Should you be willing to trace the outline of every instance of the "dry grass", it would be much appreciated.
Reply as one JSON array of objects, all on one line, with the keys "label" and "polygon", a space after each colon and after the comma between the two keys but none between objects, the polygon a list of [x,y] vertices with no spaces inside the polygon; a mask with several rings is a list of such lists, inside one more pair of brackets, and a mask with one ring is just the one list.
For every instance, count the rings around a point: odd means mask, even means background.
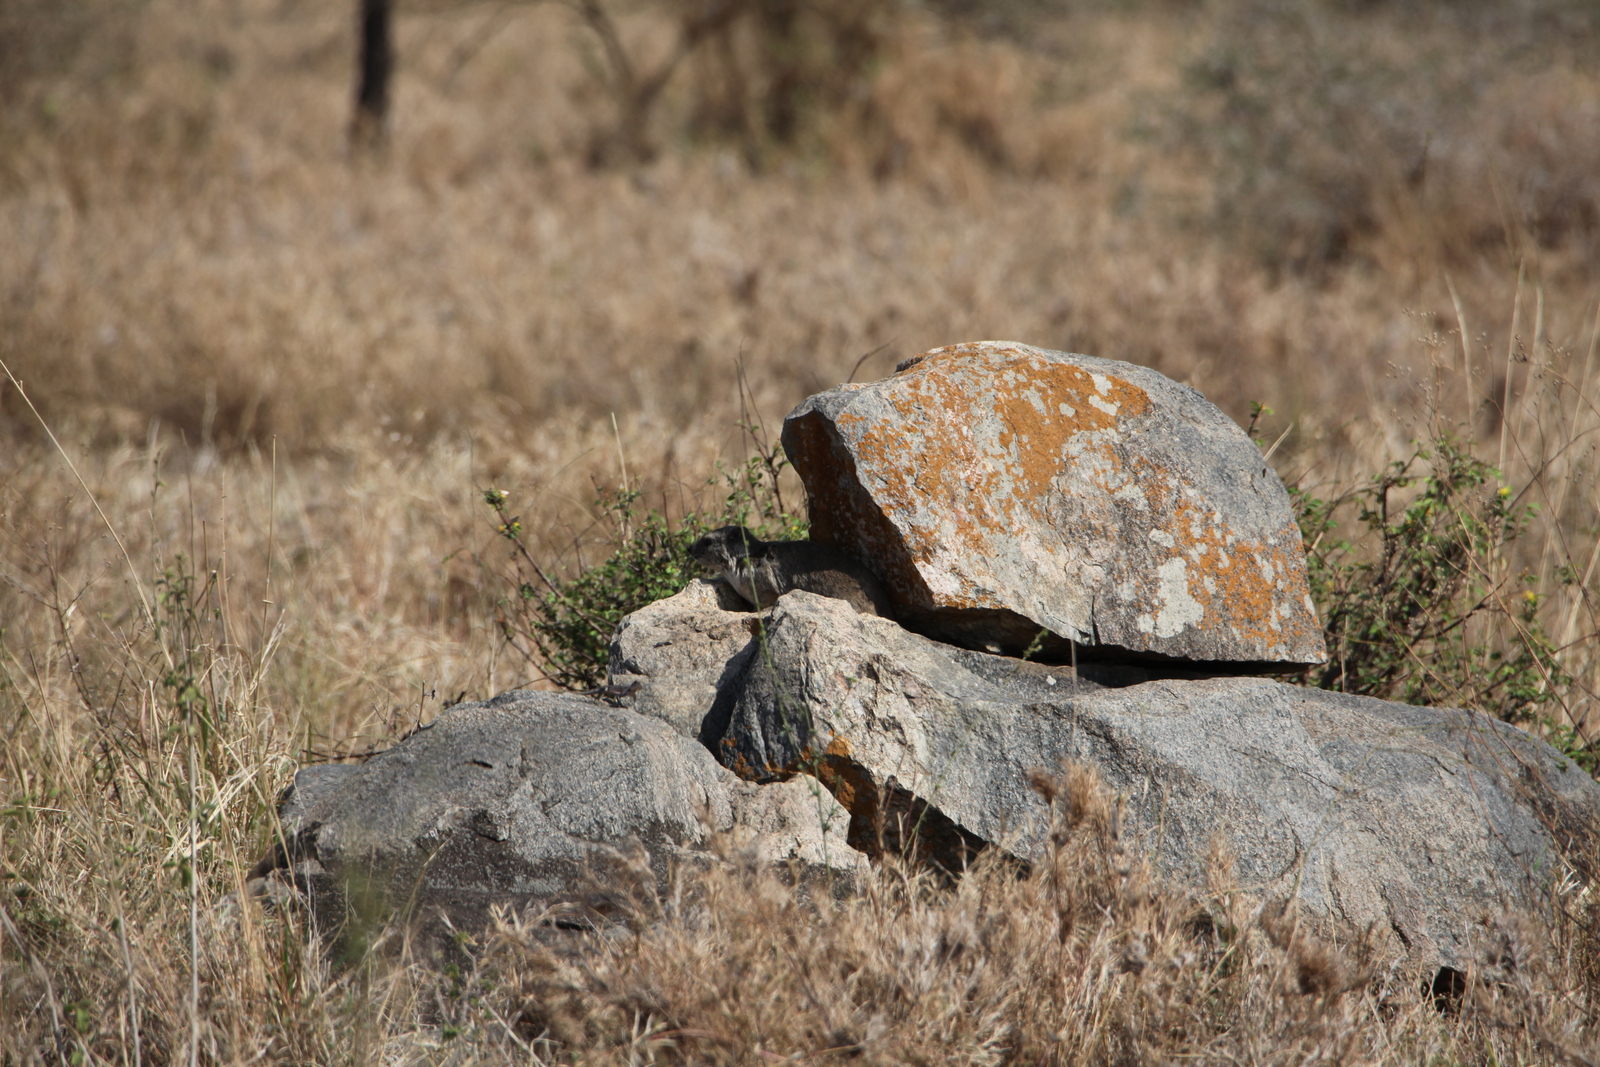
[{"label": "dry grass", "polygon": [[[235,7],[169,0],[145,12],[134,71],[93,90],[73,81],[38,89],[52,118],[19,124],[4,153],[6,257],[0,263],[0,316],[10,361],[52,412],[142,441],[150,421],[228,446],[274,438],[296,452],[395,430],[419,443],[453,430],[503,436],[546,419],[623,413],[650,438],[729,423],[732,362],[742,357],[771,412],[844,376],[860,354],[887,343],[865,372],[954,338],[1010,337],[1149,364],[1196,385],[1238,417],[1257,398],[1312,435],[1410,398],[1388,370],[1422,363],[1408,309],[1453,325],[1446,273],[1461,292],[1472,332],[1499,351],[1518,260],[1545,289],[1550,339],[1581,347],[1593,312],[1592,144],[1596,82],[1582,65],[1505,71],[1454,126],[1502,124],[1509,129],[1450,156],[1434,145],[1424,192],[1392,187],[1376,164],[1360,190],[1319,205],[1326,227],[1348,232],[1349,257],[1314,278],[1278,275],[1253,258],[1260,242],[1315,241],[1278,216],[1374,155],[1357,130],[1328,145],[1312,133],[1287,171],[1269,156],[1289,126],[1315,128],[1319,114],[1273,112],[1242,128],[1233,110],[1281,88],[1252,68],[1230,75],[1241,88],[1216,98],[1186,88],[1185,63],[1204,71],[1206,34],[1230,29],[1171,16],[1082,16],[1062,30],[1059,59],[911,23],[874,84],[870,131],[841,118],[835,148],[793,157],[753,176],[734,151],[672,152],[640,171],[589,173],[577,156],[589,127],[603,122],[559,8],[520,12],[459,71],[458,53],[493,12],[470,6],[401,20],[402,72],[389,165],[353,168],[346,157],[349,20],[324,4]],[[1565,189],[1557,203],[1497,204],[1497,185]],[[1479,34],[1436,29],[1433,47],[1493,52]],[[1254,184],[1229,197],[1234,215],[1210,210],[1233,186],[1196,180],[1211,171],[1237,185],[1247,161]],[[881,146],[899,162],[893,179],[874,178]],[[1355,22],[1356,48],[1393,27]],[[3,406],[18,431],[31,431],[12,397]],[[1315,105],[1294,81],[1291,104]]]},{"label": "dry grass", "polygon": [[1051,798],[1056,822],[1051,856],[1024,878],[1007,865],[981,866],[948,892],[890,862],[848,901],[803,900],[774,873],[731,867],[670,895],[636,894],[634,936],[573,960],[541,947],[527,923],[506,922],[495,932],[481,966],[509,1003],[493,1023],[468,1011],[457,1018],[488,1036],[502,1020],[547,1057],[582,1048],[582,1062],[742,1063],[833,1055],[874,1063],[1162,1063],[1191,1058],[1215,1064],[1585,1062],[1576,1047],[1590,1023],[1575,1006],[1536,992],[1572,960],[1568,932],[1552,943],[1529,941],[1531,931],[1499,921],[1485,922],[1485,955],[1498,954],[1497,985],[1476,984],[1444,1012],[1414,975],[1382,963],[1364,941],[1337,943],[1292,912],[1261,907],[1232,886],[1226,856],[1215,856],[1210,887],[1178,894],[1152,884],[1149,871],[1121,850],[1112,801],[1089,770],[1070,766],[1058,777],[1037,776],[1035,786]]},{"label": "dry grass", "polygon": [[[564,7],[441,3],[406,9],[393,139],[386,160],[347,158],[350,12],[301,0],[151,0],[142,6],[0,2],[0,353],[79,467],[80,487],[10,382],[0,382],[0,1051],[5,1062],[336,1062],[549,1059],[569,1050],[525,1041],[577,1025],[593,1061],[753,1060],[821,1051],[887,1061],[1534,1063],[1595,1045],[1587,896],[1549,932],[1507,934],[1537,959],[1451,1017],[1437,1014],[1410,976],[1366,972],[1359,944],[1325,949],[1355,984],[1322,980],[1312,944],[1223,891],[1189,896],[1153,886],[1097,832],[1071,837],[1056,867],[1019,882],[989,873],[946,895],[892,869],[848,903],[805,902],[750,871],[714,876],[693,906],[643,900],[641,935],[578,966],[523,949],[511,923],[482,963],[498,977],[476,1002],[391,959],[343,969],[306,948],[291,918],[217,908],[268,840],[271,801],[299,760],[383,744],[459,695],[482,697],[530,680],[504,653],[491,622],[504,557],[478,496],[491,485],[511,491],[531,542],[569,566],[598,545],[593,487],[629,481],[672,514],[692,506],[717,460],[740,461],[738,363],[768,424],[810,392],[842,380],[866,351],[865,378],[933,345],[992,336],[1134,360],[1195,385],[1242,422],[1261,400],[1279,469],[1326,494],[1436,431],[1463,431],[1541,514],[1504,578],[1525,567],[1574,684],[1562,695],[1568,724],[1587,724],[1600,684],[1596,485],[1600,96],[1593,15],[1584,4],[1338,5],[1083,6],[1049,17],[1005,5],[1027,44],[914,12],[895,20],[864,91],[790,147],[716,140],[697,118],[708,70],[690,64],[661,104],[654,163],[595,172],[583,160],[611,105],[584,66],[581,34]],[[648,52],[667,9],[641,5],[622,21],[628,40]]]}]

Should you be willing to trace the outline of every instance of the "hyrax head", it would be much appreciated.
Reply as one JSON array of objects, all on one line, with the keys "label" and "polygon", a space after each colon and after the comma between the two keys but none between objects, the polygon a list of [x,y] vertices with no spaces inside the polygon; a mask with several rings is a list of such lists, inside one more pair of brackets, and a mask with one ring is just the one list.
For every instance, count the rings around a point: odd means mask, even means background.
[{"label": "hyrax head", "polygon": [[761,556],[764,543],[751,530],[742,526],[725,526],[701,537],[690,546],[689,553],[693,559],[710,569],[721,572],[733,569],[748,558]]}]

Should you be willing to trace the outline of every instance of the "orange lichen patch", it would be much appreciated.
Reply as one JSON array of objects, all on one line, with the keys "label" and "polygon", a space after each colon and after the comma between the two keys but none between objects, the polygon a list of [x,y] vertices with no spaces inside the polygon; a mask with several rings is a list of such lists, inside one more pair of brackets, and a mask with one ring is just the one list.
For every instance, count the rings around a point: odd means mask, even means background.
[{"label": "orange lichen patch", "polygon": [[[1142,457],[1134,460],[1135,478],[1143,489],[1148,508],[1145,518],[1152,540],[1163,536],[1168,562],[1132,572],[1133,596],[1124,598],[1152,607],[1138,618],[1149,625],[1140,627],[1139,635],[1121,634],[1122,643],[1149,649],[1181,632],[1172,628],[1172,619],[1163,627],[1162,610],[1175,611],[1171,581],[1182,580],[1182,593],[1198,610],[1197,617],[1188,617],[1183,624],[1200,631],[1217,633],[1254,650],[1263,659],[1320,642],[1320,628],[1314,615],[1302,610],[1294,591],[1304,588],[1304,563],[1299,551],[1299,531],[1291,522],[1275,539],[1240,538],[1222,515],[1186,498],[1178,475]],[[1284,603],[1292,607],[1286,619],[1279,612]]]},{"label": "orange lichen patch", "polygon": [[1226,417],[1188,392],[1140,369],[995,341],[939,348],[903,365],[895,376],[805,407],[785,424],[784,442],[812,498],[813,537],[868,560],[890,586],[897,606],[942,639],[1009,641],[1030,622],[1065,638],[1203,660],[1314,662],[1322,656],[1319,624],[1308,604],[1299,540],[1281,486],[1258,467],[1260,454]]},{"label": "orange lichen patch", "polygon": [[[1169,561],[1182,561],[1181,572],[1188,596],[1200,609],[1200,616],[1190,624],[1199,631],[1219,631],[1270,660],[1279,649],[1301,647],[1320,633],[1315,618],[1296,610],[1286,619],[1279,615],[1279,604],[1293,603],[1292,590],[1304,584],[1298,554],[1286,547],[1299,544],[1297,530],[1284,529],[1279,543],[1235,540],[1225,526],[1188,501],[1178,501],[1170,522],[1162,524],[1174,540]],[[1163,631],[1158,613],[1166,606],[1159,594],[1160,568],[1154,574],[1147,570],[1139,576],[1140,598],[1152,605],[1149,634],[1153,637],[1175,636]]]},{"label": "orange lichen patch", "polygon": [[847,844],[875,859],[881,855],[882,833],[883,795],[873,776],[867,769],[850,757],[850,747],[847,741],[836,737],[829,745],[825,754],[818,759],[807,751],[798,762],[799,768],[813,774],[849,814],[850,818],[846,833]]},{"label": "orange lichen patch", "polygon": [[[895,526],[862,487],[852,455],[838,444],[833,431],[824,416],[813,412],[801,418],[791,419],[784,428],[784,446],[791,462],[807,485],[812,523],[809,537],[814,541],[838,547],[864,560],[884,579],[897,606],[932,607],[932,600]],[[823,477],[829,471],[838,472],[832,477]]]},{"label": "orange lichen patch", "polygon": [[859,764],[844,754],[831,753],[819,759],[803,760],[803,768],[813,773],[834,796],[838,803],[855,817],[859,815],[870,817],[872,807],[876,805],[878,790],[869,773]]},{"label": "orange lichen patch", "polygon": [[1080,433],[1116,429],[1119,419],[1143,414],[1151,408],[1146,391],[1112,375],[1098,375],[1075,365],[1056,363],[1016,349],[971,349],[968,345],[939,351],[904,375],[906,388],[897,390],[890,402],[906,420],[940,421],[951,446],[944,455],[961,459],[962,434],[972,417],[969,399],[974,392],[969,375],[987,379],[993,392],[992,414],[1005,428],[998,433],[999,446],[1010,451],[1028,490],[1042,496],[1059,470],[1067,441]]},{"label": "orange lichen patch", "polygon": [[[896,418],[874,422],[847,410],[837,416],[838,431],[849,439],[880,511],[907,517],[938,503],[956,522],[902,528],[910,563],[927,565],[981,544],[996,531],[1018,531],[1048,520],[1040,514],[1069,453],[1069,441],[1097,450],[1103,463],[1116,468],[1121,462],[1112,447],[1121,420],[1149,412],[1152,403],[1143,389],[1118,377],[1051,360],[1017,347],[965,345],[936,350],[889,381],[884,397]],[[934,598],[940,608],[991,608],[1005,606],[974,582],[956,583],[939,589]],[[973,432],[974,420],[998,421],[998,431]],[[988,401],[974,405],[975,395]]]},{"label": "orange lichen patch", "polygon": [[762,777],[743,755],[737,751],[735,739],[731,737],[727,737],[722,740],[721,744],[725,751],[723,761],[725,766],[736,775],[742,779],[750,781],[761,781]]},{"label": "orange lichen patch", "polygon": [[1289,597],[1289,580],[1298,562],[1295,554],[1285,550],[1285,543],[1298,544],[1298,531],[1285,530],[1282,544],[1236,542],[1231,548],[1226,548],[1224,532],[1214,525],[1201,526],[1197,534],[1184,520],[1198,508],[1181,508],[1175,524],[1178,551],[1196,564],[1189,576],[1190,594],[1206,608],[1199,629],[1226,629],[1234,638],[1259,648],[1267,658],[1271,651],[1292,643],[1297,645],[1317,631],[1314,618],[1306,618],[1304,612],[1297,613],[1305,633],[1289,633],[1294,620],[1280,619],[1278,605]]}]

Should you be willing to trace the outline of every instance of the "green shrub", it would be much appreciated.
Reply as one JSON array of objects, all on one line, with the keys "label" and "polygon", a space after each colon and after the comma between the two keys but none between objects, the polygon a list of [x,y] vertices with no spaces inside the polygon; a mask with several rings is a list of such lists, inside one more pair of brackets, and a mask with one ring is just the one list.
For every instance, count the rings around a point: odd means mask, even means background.
[{"label": "green shrub", "polygon": [[638,514],[639,490],[604,492],[595,505],[610,524],[613,553],[603,561],[564,578],[534,556],[525,541],[519,517],[512,515],[510,494],[493,488],[483,498],[496,514],[499,532],[512,546],[508,579],[515,595],[499,600],[496,620],[507,642],[545,677],[568,689],[588,690],[604,683],[611,638],[622,617],[656,600],[673,595],[704,570],[688,556],[688,546],[705,531],[729,524],[749,525],[763,539],[797,539],[806,537],[807,523],[785,503],[778,479],[787,462],[777,447],[758,447],[757,453],[734,471],[722,471],[706,484],[726,489],[719,509],[689,512],[674,522],[658,510]]},{"label": "green shrub", "polygon": [[[1498,484],[1498,472],[1450,439],[1440,439],[1391,465],[1359,487],[1327,501],[1299,489],[1291,490],[1305,543],[1310,590],[1324,621],[1330,662],[1305,674],[1306,682],[1325,688],[1427,705],[1474,707],[1515,723],[1546,722],[1568,681],[1537,616],[1541,597],[1530,587],[1534,577],[1513,567],[1514,549],[1535,510]],[[1334,533],[1349,510],[1353,510],[1357,537],[1340,539]]]}]

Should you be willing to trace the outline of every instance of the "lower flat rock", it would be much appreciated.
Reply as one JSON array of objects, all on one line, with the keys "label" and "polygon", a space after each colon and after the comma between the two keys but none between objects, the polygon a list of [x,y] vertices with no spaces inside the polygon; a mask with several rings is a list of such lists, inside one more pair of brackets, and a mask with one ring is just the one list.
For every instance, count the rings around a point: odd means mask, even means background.
[{"label": "lower flat rock", "polygon": [[641,843],[658,878],[672,858],[704,861],[711,835],[723,833],[764,860],[796,860],[805,865],[853,868],[863,859],[843,843],[844,812],[810,779],[795,779],[777,790],[738,779],[716,763],[705,749],[657,719],[569,694],[515,691],[486,702],[458,705],[402,741],[358,766],[302,768],[280,811],[289,847],[262,865],[302,869],[345,885],[354,877],[423,905],[440,905],[459,922],[474,922],[494,903],[529,904],[580,897],[598,862]]},{"label": "lower flat rock", "polygon": [[[1297,897],[1313,916],[1393,932],[1396,951],[1424,962],[1463,966],[1471,957],[1474,925],[1487,912],[1544,907],[1573,847],[1584,848],[1600,824],[1600,786],[1549,746],[1510,725],[1468,711],[1410,706],[1247,678],[1163,679],[1114,689],[1076,685],[1068,670],[1012,662],[1010,674],[965,654],[823,598],[791,592],[764,619],[761,654],[744,656],[718,699],[729,709],[723,735],[712,745],[726,764],[755,779],[779,777],[800,766],[819,770],[852,815],[851,839],[859,846],[881,829],[882,810],[910,810],[942,835],[934,850],[997,844],[1027,859],[1046,848],[1047,809],[1028,785],[1028,772],[1073,760],[1092,766],[1125,801],[1124,834],[1168,876],[1200,880],[1215,843],[1231,852],[1239,885],[1268,897]],[[671,632],[669,601],[652,606],[656,633]],[[656,658],[650,685],[670,688],[671,664]],[[696,625],[707,625],[702,597]]]}]

